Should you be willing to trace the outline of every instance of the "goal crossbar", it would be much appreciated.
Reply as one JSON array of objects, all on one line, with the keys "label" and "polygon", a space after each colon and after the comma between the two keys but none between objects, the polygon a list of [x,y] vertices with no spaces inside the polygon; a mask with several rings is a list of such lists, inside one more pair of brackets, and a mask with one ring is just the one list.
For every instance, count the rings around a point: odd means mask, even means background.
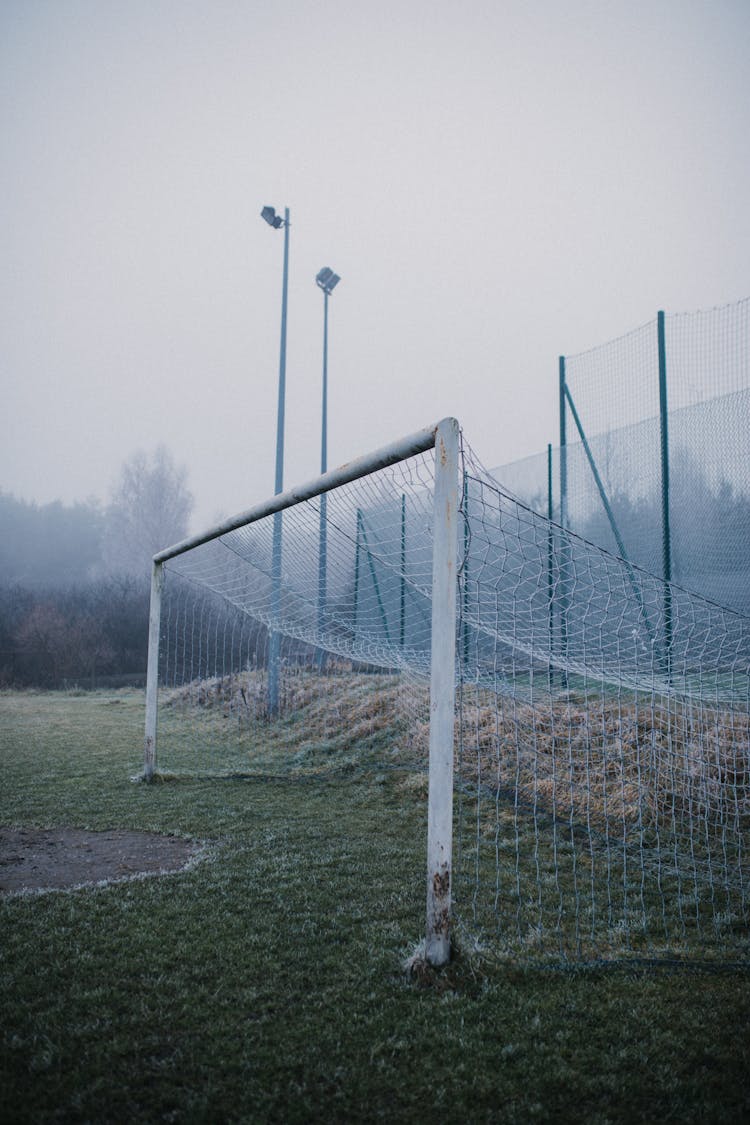
[{"label": "goal crossbar", "polygon": [[369,454],[348,462],[313,479],[304,484],[294,487],[218,524],[204,532],[188,538],[157,553],[153,559],[154,564],[160,564],[227,534],[308,500],[424,452],[435,446],[439,429],[449,425],[458,426],[454,419],[447,419],[391,443]]}]

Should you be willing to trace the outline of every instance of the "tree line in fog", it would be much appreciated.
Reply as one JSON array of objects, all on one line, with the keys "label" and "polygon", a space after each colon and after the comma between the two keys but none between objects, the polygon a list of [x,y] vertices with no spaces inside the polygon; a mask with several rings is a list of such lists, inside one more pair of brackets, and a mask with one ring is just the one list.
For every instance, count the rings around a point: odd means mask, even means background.
[{"label": "tree line in fog", "polygon": [[186,470],[177,466],[164,446],[150,454],[136,453],[123,465],[107,504],[92,500],[66,505],[58,501],[41,506],[0,491],[0,684],[23,686],[60,686],[133,681],[145,673],[147,640],[150,563],[154,552],[186,536],[193,500],[186,483]]}]

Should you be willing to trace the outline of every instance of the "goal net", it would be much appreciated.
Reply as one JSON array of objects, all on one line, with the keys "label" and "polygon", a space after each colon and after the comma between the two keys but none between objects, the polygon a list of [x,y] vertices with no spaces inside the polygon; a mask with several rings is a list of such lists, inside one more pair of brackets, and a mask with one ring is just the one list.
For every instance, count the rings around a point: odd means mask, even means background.
[{"label": "goal net", "polygon": [[[461,438],[455,466],[446,468],[432,427],[157,556],[153,589],[161,613],[152,614],[146,772],[315,775],[356,765],[397,770],[416,784],[430,772],[430,843],[428,849],[428,936],[443,924],[435,911],[450,909],[467,936],[513,955],[581,959],[641,954],[748,958],[747,834],[750,823],[750,620],[660,580],[534,513],[488,475]],[[446,521],[445,487],[452,488],[458,510]]]}]

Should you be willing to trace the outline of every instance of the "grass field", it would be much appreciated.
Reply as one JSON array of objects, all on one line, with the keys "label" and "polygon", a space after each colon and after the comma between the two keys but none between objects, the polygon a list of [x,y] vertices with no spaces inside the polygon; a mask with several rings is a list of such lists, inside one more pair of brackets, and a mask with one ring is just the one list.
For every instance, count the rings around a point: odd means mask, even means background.
[{"label": "grass field", "polygon": [[402,965],[421,937],[424,911],[425,788],[400,771],[377,771],[348,758],[341,770],[296,776],[284,763],[285,738],[269,735],[263,758],[280,766],[254,778],[183,778],[149,786],[130,781],[140,764],[143,700],[139,692],[103,694],[0,694],[0,750],[3,776],[0,823],[7,826],[131,828],[186,836],[206,843],[205,859],[185,873],[81,890],[4,898],[0,904],[2,1030],[0,1117],[7,1122],[185,1122],[430,1121],[744,1122],[750,1113],[750,972],[615,968],[542,970],[472,952],[466,939],[448,970],[408,977]]}]

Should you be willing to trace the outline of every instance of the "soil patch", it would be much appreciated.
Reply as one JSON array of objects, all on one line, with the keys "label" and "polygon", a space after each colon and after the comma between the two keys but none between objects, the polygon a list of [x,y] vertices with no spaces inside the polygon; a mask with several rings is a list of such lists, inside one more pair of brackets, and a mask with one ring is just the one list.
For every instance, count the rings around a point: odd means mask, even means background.
[{"label": "soil patch", "polygon": [[134,877],[138,875],[174,872],[185,868],[199,850],[199,845],[186,839],[134,831],[118,830],[98,832],[64,828],[47,830],[1,827],[0,832],[0,895],[27,890],[52,890]]}]

